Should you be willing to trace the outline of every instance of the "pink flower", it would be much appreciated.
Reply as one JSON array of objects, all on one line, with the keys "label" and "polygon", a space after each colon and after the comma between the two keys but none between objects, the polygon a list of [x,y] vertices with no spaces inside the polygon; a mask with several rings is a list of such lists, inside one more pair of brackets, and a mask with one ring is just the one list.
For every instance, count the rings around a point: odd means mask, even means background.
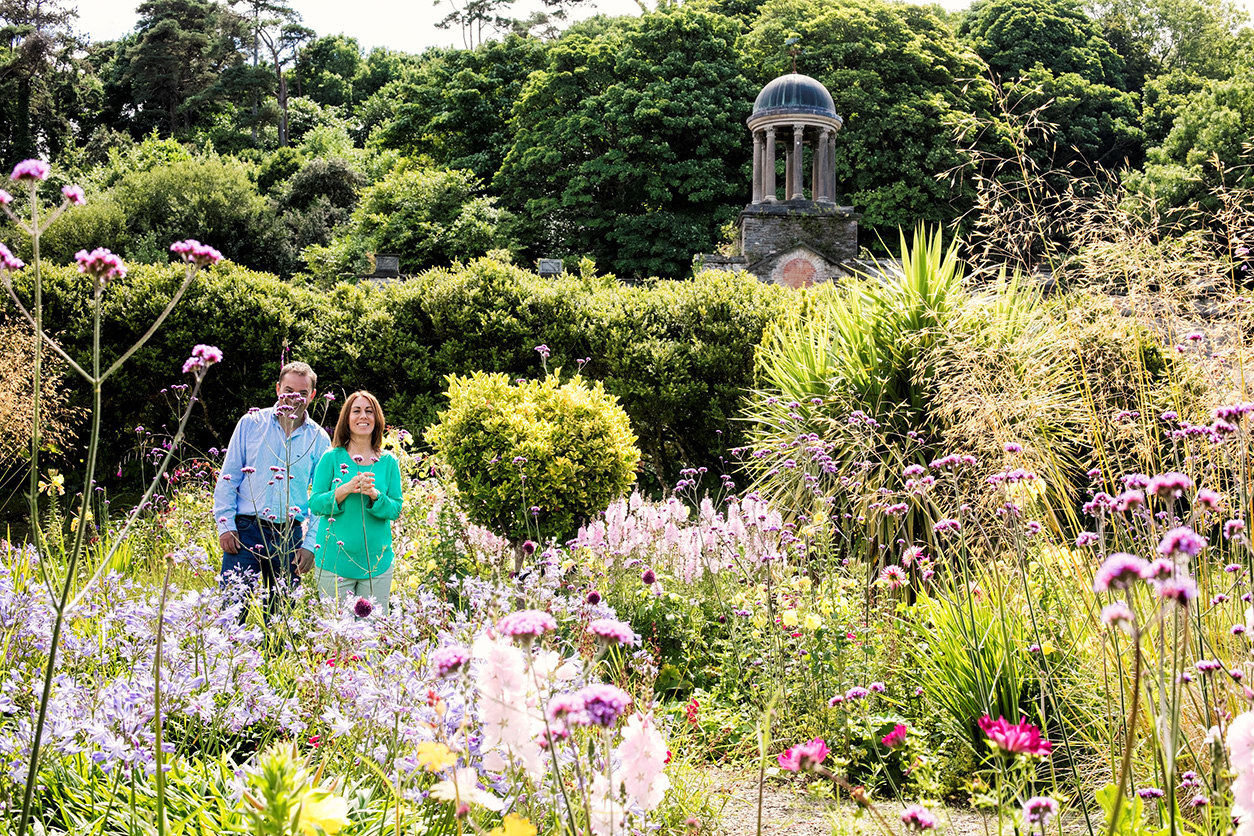
[{"label": "pink flower", "polygon": [[1109,556],[1096,573],[1094,579],[1094,591],[1098,593],[1121,589],[1126,589],[1143,578],[1147,565],[1146,561],[1133,555],[1124,553],[1115,553]]},{"label": "pink flower", "polygon": [[978,721],[979,727],[986,735],[995,747],[1009,754],[1025,754],[1031,756],[1044,756],[1050,753],[1052,745],[1047,739],[1042,739],[1038,728],[1022,718],[1019,724],[1011,724],[1003,716],[994,721],[986,715]]},{"label": "pink flower", "polygon": [[4,190],[0,189],[0,205],[6,206],[12,203],[14,198],[11,194]]},{"label": "pink flower", "polygon": [[576,694],[583,700],[583,708],[592,724],[607,728],[613,726],[619,716],[626,711],[631,702],[631,697],[624,690],[612,685],[599,683],[586,686]]},{"label": "pink flower", "polygon": [[615,777],[620,776],[628,798],[644,810],[653,810],[661,803],[671,780],[663,773],[669,757],[665,741],[651,718],[637,713],[628,718],[622,733],[622,744],[616,749],[622,764]]},{"label": "pink flower", "polygon": [[816,737],[807,743],[797,745],[786,750],[779,755],[777,759],[780,767],[788,771],[796,772],[806,770],[818,765],[825,759],[829,751],[824,739]]},{"label": "pink flower", "polygon": [[4,244],[0,243],[0,267],[9,271],[15,271],[23,268],[26,265],[10,251]]},{"label": "pink flower", "polygon": [[918,832],[935,829],[937,825],[937,819],[931,811],[919,804],[914,804],[905,808],[901,815],[901,820],[909,831]]},{"label": "pink flower", "polygon": [[553,616],[546,612],[537,610],[523,610],[506,615],[496,624],[501,633],[516,639],[530,640],[556,629],[557,624]]},{"label": "pink flower", "polygon": [[435,669],[437,676],[444,678],[451,676],[461,670],[470,661],[470,652],[467,648],[457,645],[449,645],[438,649],[431,654],[430,660]]},{"label": "pink flower", "polygon": [[184,373],[203,371],[211,365],[222,361],[223,352],[217,347],[198,343],[194,348],[190,357],[185,362],[183,368]]},{"label": "pink flower", "polygon": [[121,278],[126,276],[128,270],[121,258],[106,248],[98,248],[90,252],[81,249],[75,256],[80,273],[92,276],[103,285],[113,278]]},{"label": "pink flower", "polygon": [[907,737],[907,726],[899,723],[895,725],[893,730],[886,735],[881,739],[881,743],[888,748],[892,749],[904,743]]},{"label": "pink flower", "polygon": [[85,205],[86,201],[83,189],[77,185],[65,185],[61,191],[66,200],[73,205],[80,206]]},{"label": "pink flower", "polygon": [[591,621],[588,625],[588,631],[607,644],[612,645],[620,644],[625,645],[634,645],[638,643],[636,635],[628,623],[609,618],[602,618]]},{"label": "pink flower", "polygon": [[194,239],[188,239],[183,241],[176,242],[170,246],[170,251],[178,255],[185,261],[202,267],[218,263],[224,258],[221,253],[213,247],[205,245]]},{"label": "pink flower", "polygon": [[1043,827],[1048,824],[1049,819],[1058,812],[1058,802],[1050,797],[1039,796],[1028,799],[1023,806],[1023,812],[1028,823],[1041,825]]},{"label": "pink flower", "polygon": [[16,164],[10,178],[15,181],[43,181],[48,177],[50,170],[48,164],[41,160],[35,159],[28,159]]}]

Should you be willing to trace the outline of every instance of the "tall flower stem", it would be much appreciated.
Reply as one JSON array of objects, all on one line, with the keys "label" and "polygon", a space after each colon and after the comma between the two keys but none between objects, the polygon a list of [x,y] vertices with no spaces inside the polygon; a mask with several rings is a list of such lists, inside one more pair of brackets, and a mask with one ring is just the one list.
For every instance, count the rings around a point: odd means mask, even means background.
[{"label": "tall flower stem", "polygon": [[161,666],[164,632],[164,616],[170,583],[173,561],[167,560],[166,570],[158,612],[153,668],[154,684],[154,721],[155,731],[154,754],[157,799],[156,804],[157,828],[158,836],[165,836],[165,791],[161,686]]}]

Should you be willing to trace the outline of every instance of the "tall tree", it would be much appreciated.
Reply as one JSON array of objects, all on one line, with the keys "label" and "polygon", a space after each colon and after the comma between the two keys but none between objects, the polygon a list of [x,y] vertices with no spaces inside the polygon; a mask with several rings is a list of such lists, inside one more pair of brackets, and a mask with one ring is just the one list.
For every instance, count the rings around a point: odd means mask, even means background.
[{"label": "tall tree", "polygon": [[0,153],[9,161],[36,156],[56,156],[81,133],[91,128],[101,103],[102,88],[90,65],[82,56],[84,45],[71,29],[77,14],[73,9],[63,7],[62,0],[0,0],[0,114]]},{"label": "tall tree", "polygon": [[221,80],[225,71],[242,63],[241,45],[245,36],[239,17],[214,0],[146,0],[138,6],[139,17],[134,41],[128,48],[123,79],[131,88],[140,128],[147,124],[160,124],[171,134],[189,129],[198,115],[210,109],[224,93]]},{"label": "tall tree", "polygon": [[[254,70],[260,70],[262,53],[269,59],[274,76],[273,90],[279,107],[278,133],[280,147],[288,145],[288,100],[285,67],[295,61],[302,45],[311,40],[316,33],[301,24],[301,15],[291,6],[282,0],[229,0],[233,8],[238,8],[251,37],[252,63]],[[259,89],[252,90],[253,132],[255,142],[259,113]]]},{"label": "tall tree", "polygon": [[547,66],[530,74],[511,118],[516,137],[493,184],[506,206],[520,216],[517,239],[535,245],[534,255],[591,254],[602,267],[631,276],[680,276],[689,270],[693,253],[715,246],[720,225],[734,218],[739,205],[745,204],[749,185],[744,169],[751,146],[744,126],[755,92],[741,72],[736,46],[741,24],[721,15],[680,7],[621,20],[595,37],[569,33],[549,49]]}]

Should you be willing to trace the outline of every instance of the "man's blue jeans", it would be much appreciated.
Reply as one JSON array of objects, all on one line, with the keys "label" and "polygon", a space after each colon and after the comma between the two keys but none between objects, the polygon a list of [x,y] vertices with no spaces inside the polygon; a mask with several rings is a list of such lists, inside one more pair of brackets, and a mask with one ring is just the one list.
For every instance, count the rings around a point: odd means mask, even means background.
[{"label": "man's blue jeans", "polygon": [[[234,522],[241,548],[236,555],[223,553],[221,580],[223,588],[240,596],[255,590],[260,578],[269,594],[268,613],[273,613],[283,592],[277,589],[277,582],[282,577],[290,588],[298,583],[296,571],[296,553],[303,541],[303,526],[299,523],[276,525],[263,522],[252,516],[237,515]],[[245,613],[241,609],[241,621]]]}]

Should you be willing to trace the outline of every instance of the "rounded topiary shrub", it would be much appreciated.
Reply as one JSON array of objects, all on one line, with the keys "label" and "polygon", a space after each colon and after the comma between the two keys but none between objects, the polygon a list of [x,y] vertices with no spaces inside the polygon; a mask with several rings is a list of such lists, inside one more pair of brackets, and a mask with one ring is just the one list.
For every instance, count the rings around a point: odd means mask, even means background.
[{"label": "rounded topiary shrub", "polygon": [[580,525],[632,487],[640,454],[627,416],[614,396],[607,394],[599,382],[591,386],[578,377],[564,384],[553,374],[541,380],[514,383],[505,375],[478,372],[468,377],[449,376],[449,406],[425,435],[443,461],[449,465],[470,519],[519,545],[528,539],[565,541],[576,533]]}]

